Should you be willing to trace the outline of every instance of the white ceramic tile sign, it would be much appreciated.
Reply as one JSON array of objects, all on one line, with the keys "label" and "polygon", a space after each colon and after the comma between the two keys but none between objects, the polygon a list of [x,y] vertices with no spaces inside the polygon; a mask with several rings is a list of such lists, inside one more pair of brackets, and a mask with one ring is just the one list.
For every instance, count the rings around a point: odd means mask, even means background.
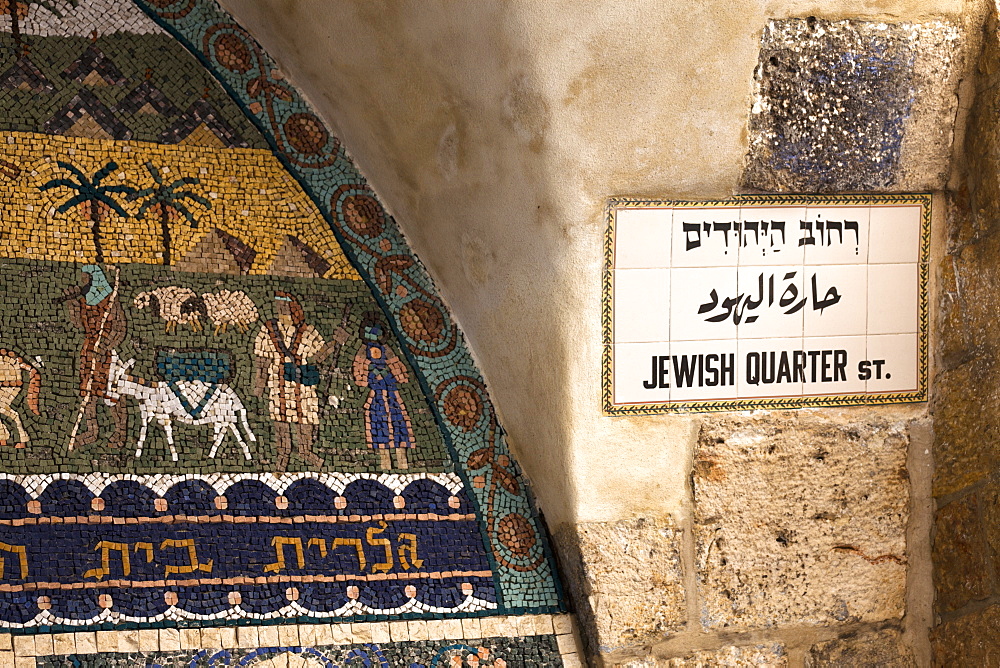
[{"label": "white ceramic tile sign", "polygon": [[868,196],[747,196],[720,202],[692,202],[615,199],[609,203],[604,300],[604,407],[607,413],[645,413],[897,403],[926,400],[927,375],[927,289],[931,196],[919,194]]}]

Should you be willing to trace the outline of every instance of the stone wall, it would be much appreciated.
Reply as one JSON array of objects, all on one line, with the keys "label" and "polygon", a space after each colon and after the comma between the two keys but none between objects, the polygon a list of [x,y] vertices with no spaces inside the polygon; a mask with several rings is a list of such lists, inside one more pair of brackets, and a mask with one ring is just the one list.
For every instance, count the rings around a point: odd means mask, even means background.
[{"label": "stone wall", "polygon": [[844,412],[835,418],[810,411],[705,420],[700,429],[691,478],[693,515],[585,525],[556,535],[564,567],[591,652],[614,666],[733,665],[918,665],[916,657],[923,649],[930,589],[919,580],[928,559],[930,460],[930,420],[904,410],[893,416],[868,411]]},{"label": "stone wall", "polygon": [[[990,662],[995,625],[993,402],[993,213],[997,205],[994,129],[995,22],[979,64],[978,103],[964,131],[984,4],[973,0],[597,1],[584,13],[573,2],[331,3],[324,0],[227,0],[245,30],[206,0],[80,1],[52,12],[37,2],[15,2],[1,18],[0,235],[0,339],[10,371],[0,384],[13,412],[0,417],[3,545],[26,548],[5,553],[0,616],[18,635],[0,635],[0,665],[261,664],[379,661],[392,665],[575,665],[581,658],[563,604],[545,534],[513,453],[536,483],[592,662],[622,666],[926,666],[931,659],[930,449],[938,456],[935,660],[941,665]],[[934,191],[934,404],[742,414],[609,418],[600,413],[600,287],[603,208],[610,195],[717,199],[742,192]],[[161,421],[142,432],[140,403],[119,390],[208,380],[222,379],[248,413],[217,445],[208,425],[176,425],[174,455]],[[330,359],[294,428],[272,387],[315,387],[281,369],[260,388],[252,369],[271,356],[265,323],[290,317],[294,301]],[[114,369],[129,374],[92,404],[94,372],[106,364],[87,347],[87,326],[74,310],[118,303],[125,323]],[[396,421],[372,411],[371,368],[395,381]],[[246,318],[209,308],[224,290],[241,294]],[[354,162],[363,167],[425,263],[427,272]],[[495,407],[455,321],[464,326],[497,403]],[[188,392],[180,409],[202,413],[212,397]],[[952,154],[969,152],[965,181],[953,174]],[[75,199],[89,184],[107,197]],[[280,58],[280,69],[246,30]]]},{"label": "stone wall", "polygon": [[962,178],[949,204],[948,249],[938,268],[941,278],[939,325],[941,334],[940,371],[934,404],[936,465],[934,486],[937,508],[933,542],[936,626],[933,635],[935,665],[994,665],[1000,648],[995,630],[1000,603],[997,575],[1000,519],[997,510],[1000,491],[997,486],[996,413],[1000,400],[995,379],[998,357],[996,315],[1000,303],[995,294],[998,271],[1000,200],[998,188],[998,136],[997,113],[1000,103],[997,91],[1000,44],[995,7],[984,28],[983,48],[977,64],[974,102],[968,120]]}]

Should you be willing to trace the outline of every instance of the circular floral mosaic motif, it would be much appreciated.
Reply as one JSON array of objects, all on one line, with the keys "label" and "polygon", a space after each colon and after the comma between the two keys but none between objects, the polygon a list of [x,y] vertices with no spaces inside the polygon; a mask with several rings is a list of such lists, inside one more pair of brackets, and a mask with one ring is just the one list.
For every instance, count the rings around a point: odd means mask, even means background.
[{"label": "circular floral mosaic motif", "polygon": [[438,308],[422,299],[415,299],[401,306],[399,314],[400,322],[403,329],[410,338],[414,340],[429,343],[439,340],[443,333],[445,324],[443,315]]},{"label": "circular floral mosaic motif", "polygon": [[475,390],[466,386],[459,385],[448,392],[443,401],[444,412],[449,422],[467,432],[474,429],[482,416],[483,408],[483,402]]},{"label": "circular floral mosaic motif", "polygon": [[536,544],[537,539],[529,521],[519,514],[513,513],[502,518],[498,524],[498,536],[501,542],[514,554],[520,556],[526,556]]},{"label": "circular floral mosaic motif", "polygon": [[342,209],[345,221],[352,231],[359,235],[370,238],[376,237],[383,232],[385,223],[384,213],[378,202],[372,197],[365,195],[352,195],[345,198]]},{"label": "circular floral mosaic motif", "polygon": [[284,130],[289,142],[295,150],[303,154],[314,155],[322,152],[327,143],[329,135],[320,120],[311,114],[303,113],[298,113],[290,116],[284,123]]},{"label": "circular floral mosaic motif", "polygon": [[249,49],[241,38],[233,34],[223,34],[213,43],[214,54],[217,61],[231,71],[241,73],[249,71],[254,63]]}]

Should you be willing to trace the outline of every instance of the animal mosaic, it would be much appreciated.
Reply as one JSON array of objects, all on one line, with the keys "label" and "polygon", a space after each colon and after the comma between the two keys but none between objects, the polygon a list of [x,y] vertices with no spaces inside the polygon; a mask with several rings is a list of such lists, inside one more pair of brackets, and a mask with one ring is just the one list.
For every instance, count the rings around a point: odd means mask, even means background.
[{"label": "animal mosaic", "polygon": [[239,444],[247,461],[253,457],[237,426],[241,425],[250,441],[257,440],[247,420],[247,411],[236,392],[224,383],[210,382],[197,378],[195,374],[162,382],[148,381],[127,373],[135,364],[134,358],[123,363],[114,349],[111,353],[111,366],[107,392],[109,399],[116,401],[125,395],[137,398],[140,407],[141,425],[136,445],[136,458],[141,456],[150,423],[155,422],[164,429],[173,462],[178,460],[173,434],[173,421],[194,425],[213,425],[214,439],[208,457],[214,458],[227,433],[231,433]]},{"label": "animal mosaic", "polygon": [[234,326],[247,333],[252,325],[257,322],[259,315],[258,309],[250,297],[241,291],[220,290],[216,293],[206,293],[201,295],[204,303],[207,316],[215,325],[214,334],[224,334],[229,326]]},{"label": "animal mosaic", "polygon": [[141,292],[134,297],[134,306],[139,309],[148,308],[165,322],[165,329],[169,332],[176,331],[178,326],[187,325],[194,331],[200,330],[203,326],[199,320],[208,315],[205,300],[189,288],[178,286],[164,286],[151,291]]}]

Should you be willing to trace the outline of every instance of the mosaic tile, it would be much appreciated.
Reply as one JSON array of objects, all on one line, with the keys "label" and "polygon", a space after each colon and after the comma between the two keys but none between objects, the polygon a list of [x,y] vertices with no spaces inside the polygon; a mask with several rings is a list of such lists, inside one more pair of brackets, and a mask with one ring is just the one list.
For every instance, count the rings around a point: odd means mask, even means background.
[{"label": "mosaic tile", "polygon": [[[81,665],[270,665],[286,654],[321,665],[383,655],[394,664],[559,665],[554,642],[518,640],[473,644],[481,615],[556,611],[563,607],[546,539],[472,356],[428,275],[340,144],[255,41],[211,0],[133,2],[74,0],[0,12],[0,334],[0,625],[16,633],[21,655],[63,653],[73,642]],[[359,628],[352,647],[323,655],[323,621],[379,621]],[[266,626],[277,620],[317,622],[315,629]],[[254,637],[225,624],[263,624]],[[152,656],[152,647],[178,653]]]},{"label": "mosaic tile", "polygon": [[68,655],[35,659],[37,668],[53,668],[71,665],[83,668],[132,668],[139,665],[148,668],[214,668],[224,666],[240,666],[262,668],[275,668],[279,666],[294,666],[303,668],[357,665],[408,668],[428,668],[442,666],[463,666],[483,668],[549,668],[563,665],[555,635],[541,635],[523,638],[472,638],[455,641],[391,641],[340,646],[259,646],[248,648],[207,648],[169,652],[142,652],[138,650],[127,652]]}]

